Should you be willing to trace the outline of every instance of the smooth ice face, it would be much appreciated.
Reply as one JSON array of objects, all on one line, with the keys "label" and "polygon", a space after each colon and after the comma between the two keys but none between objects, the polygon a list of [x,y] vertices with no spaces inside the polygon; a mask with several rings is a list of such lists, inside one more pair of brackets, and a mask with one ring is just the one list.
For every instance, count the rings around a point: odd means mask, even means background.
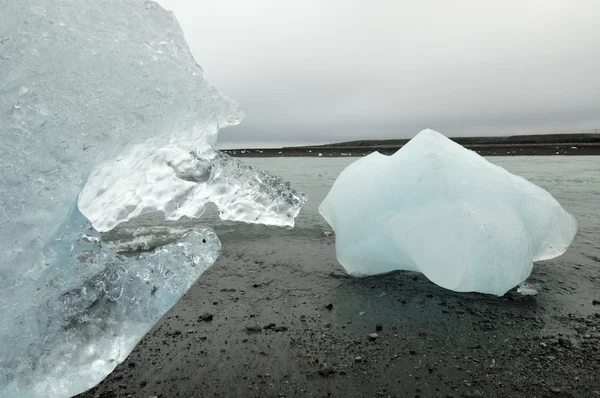
[{"label": "smooth ice face", "polygon": [[577,223],[547,191],[488,162],[476,153],[466,149],[434,131],[424,130],[391,157],[375,153],[360,159],[347,167],[340,175],[318,209],[335,231],[337,259],[349,274],[360,276],[383,273],[395,270],[408,270],[421,272],[433,282],[445,288],[462,292],[477,292],[502,295],[523,281],[530,275],[534,261],[548,259],[561,255],[571,243],[577,230]]},{"label": "smooth ice face", "polygon": [[100,382],[133,348],[142,337],[217,258],[220,245],[212,230],[201,228],[187,232],[179,240],[134,258],[124,258],[109,250],[77,207],[78,194],[80,208],[99,230],[106,231],[124,221],[152,211],[162,211],[168,220],[202,215],[206,201],[217,203],[224,219],[289,226],[306,199],[282,180],[219,153],[215,148],[218,129],[239,123],[244,115],[237,105],[208,84],[189,50],[174,16],[150,0],[90,0],[0,1],[0,307],[0,397],[63,397],[82,392]]}]

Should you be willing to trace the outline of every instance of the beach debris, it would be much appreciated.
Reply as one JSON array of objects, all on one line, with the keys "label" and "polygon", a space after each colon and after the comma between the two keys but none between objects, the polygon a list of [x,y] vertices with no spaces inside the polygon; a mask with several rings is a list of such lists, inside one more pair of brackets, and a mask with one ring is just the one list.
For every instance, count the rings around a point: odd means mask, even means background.
[{"label": "beach debris", "polygon": [[566,251],[577,231],[577,220],[563,209],[548,192],[526,180],[490,163],[486,159],[432,130],[423,130],[391,157],[375,152],[352,163],[340,174],[327,196],[319,206],[319,211],[335,232],[337,259],[351,276],[365,276],[403,270],[420,272],[437,285],[454,291],[487,293],[501,296],[524,281],[531,273],[533,262],[557,257]]}]

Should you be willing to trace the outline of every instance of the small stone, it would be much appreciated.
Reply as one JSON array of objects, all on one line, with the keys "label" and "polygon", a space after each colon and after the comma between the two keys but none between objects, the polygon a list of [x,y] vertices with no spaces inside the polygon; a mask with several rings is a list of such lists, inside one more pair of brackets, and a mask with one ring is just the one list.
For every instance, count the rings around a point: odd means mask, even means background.
[{"label": "small stone", "polygon": [[207,312],[207,313],[202,314],[199,319],[202,321],[207,322],[209,322],[213,320],[213,314]]},{"label": "small stone", "polygon": [[259,333],[263,330],[262,329],[260,326],[256,325],[252,326],[246,326],[246,331],[249,333]]},{"label": "small stone", "polygon": [[540,347],[545,348],[547,347],[547,344],[543,342],[540,342]]},{"label": "small stone", "polygon": [[569,339],[564,337],[560,337],[558,340],[559,345],[560,345],[563,347],[571,347],[573,346],[573,342]]},{"label": "small stone", "polygon": [[561,393],[561,389],[557,387],[554,387],[549,390],[553,393],[557,393],[555,394]]},{"label": "small stone", "polygon": [[318,373],[323,376],[326,377],[330,375],[335,373],[335,370],[331,367],[325,366],[319,370]]},{"label": "small stone", "polygon": [[365,315],[365,314],[364,310],[363,312],[359,312],[359,316],[361,316]]},{"label": "small stone", "polygon": [[333,305],[334,304],[330,303],[326,305],[325,308],[330,311],[333,309]]},{"label": "small stone", "polygon": [[475,389],[471,395],[472,398],[483,398],[484,396],[481,391],[480,391],[477,389]]},{"label": "small stone", "polygon": [[600,305],[600,300],[594,299],[592,302],[593,305]]},{"label": "small stone", "polygon": [[354,358],[355,362],[362,362],[362,357],[358,356]]},{"label": "small stone", "polygon": [[139,385],[141,386],[139,387],[145,387],[147,383],[145,380],[141,380],[143,381],[140,381]]},{"label": "small stone", "polygon": [[596,318],[600,318],[600,313],[595,313],[594,316]]},{"label": "small stone", "polygon": [[376,331],[382,331],[383,327],[381,324],[376,324]]},{"label": "small stone", "polygon": [[368,335],[367,333],[367,338],[372,341],[376,340],[378,338],[378,334],[376,333],[369,333]]}]

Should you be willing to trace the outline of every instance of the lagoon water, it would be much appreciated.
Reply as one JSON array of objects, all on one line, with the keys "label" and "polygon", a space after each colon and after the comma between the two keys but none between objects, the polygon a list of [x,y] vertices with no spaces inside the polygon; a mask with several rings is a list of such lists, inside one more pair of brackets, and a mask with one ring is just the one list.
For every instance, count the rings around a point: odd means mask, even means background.
[{"label": "lagoon water", "polygon": [[[584,251],[600,257],[600,156],[516,156],[514,157],[488,157],[488,161],[504,168],[510,172],[520,176],[545,189],[555,197],[566,210],[577,217],[579,222],[578,241],[585,246]],[[296,221],[296,228],[301,229],[328,229],[328,225],[318,212],[318,206],[325,197],[340,172],[357,158],[346,157],[326,158],[284,158],[246,158],[244,161],[281,176],[292,183],[295,189],[305,192],[309,199]]]},{"label": "lagoon water", "polygon": [[[515,156],[513,157],[488,157],[489,161],[544,188],[558,200],[564,208],[578,219],[579,228],[574,241],[562,260],[582,266],[600,267],[600,156]],[[318,207],[327,194],[340,172],[358,158],[354,157],[333,157],[329,158],[305,157],[270,158],[245,158],[243,161],[269,171],[291,182],[293,188],[308,195],[308,200],[297,218],[295,227],[291,229],[220,221],[216,208],[210,208],[200,220],[183,222],[187,226],[196,223],[213,227],[226,248],[241,241],[254,243],[248,247],[257,253],[261,252],[261,238],[282,237],[283,244],[306,245],[308,251],[312,242],[321,240],[332,230],[318,212]]]}]

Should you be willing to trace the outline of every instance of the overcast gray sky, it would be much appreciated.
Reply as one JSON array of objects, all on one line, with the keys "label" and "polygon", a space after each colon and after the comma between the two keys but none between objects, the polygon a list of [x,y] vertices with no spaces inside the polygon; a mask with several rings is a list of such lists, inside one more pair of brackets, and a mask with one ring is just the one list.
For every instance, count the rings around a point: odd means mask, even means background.
[{"label": "overcast gray sky", "polygon": [[269,146],[329,142],[368,138],[408,138],[428,127],[449,136],[470,135],[503,135],[552,132],[592,132],[600,127],[600,0],[594,0],[432,0],[428,1],[358,0],[159,0],[162,6],[175,12],[197,61],[201,64],[209,81],[228,96],[240,102],[247,115],[241,125],[223,130],[219,135],[222,147]]}]

